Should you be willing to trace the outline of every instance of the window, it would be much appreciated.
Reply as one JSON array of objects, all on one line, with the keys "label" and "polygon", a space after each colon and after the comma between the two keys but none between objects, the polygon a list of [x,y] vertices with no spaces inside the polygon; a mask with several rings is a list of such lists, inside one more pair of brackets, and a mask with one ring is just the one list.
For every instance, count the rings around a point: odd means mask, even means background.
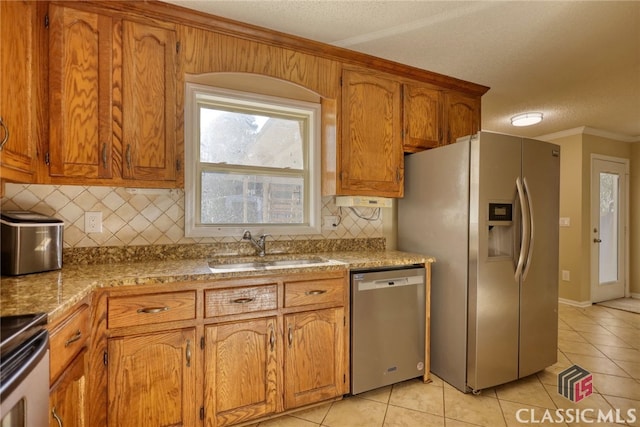
[{"label": "window", "polygon": [[185,235],[189,237],[220,236],[241,236],[244,229],[274,234],[319,234],[320,178],[311,172],[319,170],[320,104],[247,93],[188,83],[185,113],[186,129],[185,152],[186,156],[185,175]]}]

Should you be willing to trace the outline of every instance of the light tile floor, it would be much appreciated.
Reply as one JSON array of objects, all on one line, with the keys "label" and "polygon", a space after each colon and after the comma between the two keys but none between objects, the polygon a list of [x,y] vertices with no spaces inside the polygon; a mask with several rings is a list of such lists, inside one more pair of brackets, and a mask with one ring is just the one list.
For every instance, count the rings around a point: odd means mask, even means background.
[{"label": "light tile floor", "polygon": [[[515,382],[482,391],[480,395],[464,394],[434,376],[432,383],[425,384],[418,380],[412,380],[260,423],[257,427],[383,427],[420,427],[443,426],[449,427],[480,426],[490,427],[524,425],[543,425],[552,426],[565,425],[588,426],[623,425],[640,426],[640,315],[595,305],[584,309],[559,304],[559,325],[558,362],[548,369]],[[558,394],[556,388],[557,374],[576,363],[593,374],[594,394],[575,404]],[[603,413],[615,415],[617,409],[620,414],[618,421],[630,421],[629,410],[635,409],[635,421],[628,424],[621,422],[596,422],[599,408]],[[579,408],[583,416],[576,422],[572,422],[568,414],[575,414]],[[556,409],[563,409],[564,419],[557,415]],[[525,424],[518,421],[516,414],[520,414],[520,418]]]}]

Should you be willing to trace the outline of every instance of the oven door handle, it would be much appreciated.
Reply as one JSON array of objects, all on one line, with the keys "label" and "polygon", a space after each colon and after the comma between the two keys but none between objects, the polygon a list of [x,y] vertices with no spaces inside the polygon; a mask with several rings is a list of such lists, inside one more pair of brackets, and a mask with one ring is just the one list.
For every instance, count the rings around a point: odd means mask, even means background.
[{"label": "oven door handle", "polygon": [[48,332],[45,328],[24,344],[12,355],[7,358],[12,360],[3,361],[10,367],[16,367],[9,373],[7,378],[2,378],[0,385],[0,400],[4,400],[30,373],[34,367],[38,364],[47,353],[48,349]]}]

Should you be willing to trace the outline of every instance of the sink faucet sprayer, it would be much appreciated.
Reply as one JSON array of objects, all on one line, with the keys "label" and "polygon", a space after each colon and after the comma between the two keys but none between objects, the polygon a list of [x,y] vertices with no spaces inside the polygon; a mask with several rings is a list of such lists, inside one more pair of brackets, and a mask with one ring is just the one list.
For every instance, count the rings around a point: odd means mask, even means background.
[{"label": "sink faucet sprayer", "polygon": [[262,234],[258,240],[253,238],[249,230],[245,230],[242,237],[242,240],[247,240],[251,242],[258,250],[258,255],[262,257],[265,256],[266,250],[266,238],[271,235],[267,234]]}]

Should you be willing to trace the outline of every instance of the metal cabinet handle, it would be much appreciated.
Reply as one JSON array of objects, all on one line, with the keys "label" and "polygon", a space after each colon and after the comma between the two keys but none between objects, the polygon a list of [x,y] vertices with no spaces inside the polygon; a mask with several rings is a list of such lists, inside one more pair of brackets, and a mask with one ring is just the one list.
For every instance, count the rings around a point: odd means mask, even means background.
[{"label": "metal cabinet handle", "polygon": [[0,126],[4,129],[4,133],[5,133],[4,137],[0,143],[0,151],[2,151],[5,145],[9,138],[9,131],[1,116],[0,118]]},{"label": "metal cabinet handle", "polygon": [[232,303],[237,304],[245,304],[254,301],[254,298],[248,298],[244,297],[246,298],[238,298],[231,301]]},{"label": "metal cabinet handle", "polygon": [[293,340],[292,328],[290,325],[288,328],[288,338],[289,348],[291,348]]},{"label": "metal cabinet handle", "polygon": [[313,290],[305,292],[305,295],[313,296],[315,295],[319,295],[323,294],[327,292],[326,290]]},{"label": "metal cabinet handle", "polygon": [[595,243],[601,243],[602,241],[602,240],[598,238],[594,238],[593,241]]},{"label": "metal cabinet handle", "polygon": [[103,144],[102,154],[102,158],[103,166],[106,170],[107,168],[107,143]]},{"label": "metal cabinet handle", "polygon": [[131,146],[132,145],[128,144],[126,150],[126,160],[128,169],[131,169],[131,163],[132,165],[131,156]]},{"label": "metal cabinet handle", "polygon": [[54,407],[53,407],[51,412],[53,417],[56,421],[57,422],[59,427],[63,427],[63,423],[61,419],[56,412],[56,408]]},{"label": "metal cabinet handle", "polygon": [[270,348],[271,352],[273,352],[275,347],[275,334],[273,328],[271,328],[270,337],[270,341],[269,339],[270,344]]},{"label": "metal cabinet handle", "polygon": [[171,308],[167,306],[163,306],[165,307],[149,307],[141,308],[137,310],[138,313],[149,314],[159,313],[162,312],[167,311]]},{"label": "metal cabinet handle", "polygon": [[67,347],[71,344],[81,339],[82,335],[81,331],[79,330],[77,330],[72,337],[71,337],[66,341],[65,342],[65,347]]},{"label": "metal cabinet handle", "polygon": [[191,366],[191,356],[192,358],[191,344],[190,340],[187,340],[186,351],[186,366],[189,367]]}]

